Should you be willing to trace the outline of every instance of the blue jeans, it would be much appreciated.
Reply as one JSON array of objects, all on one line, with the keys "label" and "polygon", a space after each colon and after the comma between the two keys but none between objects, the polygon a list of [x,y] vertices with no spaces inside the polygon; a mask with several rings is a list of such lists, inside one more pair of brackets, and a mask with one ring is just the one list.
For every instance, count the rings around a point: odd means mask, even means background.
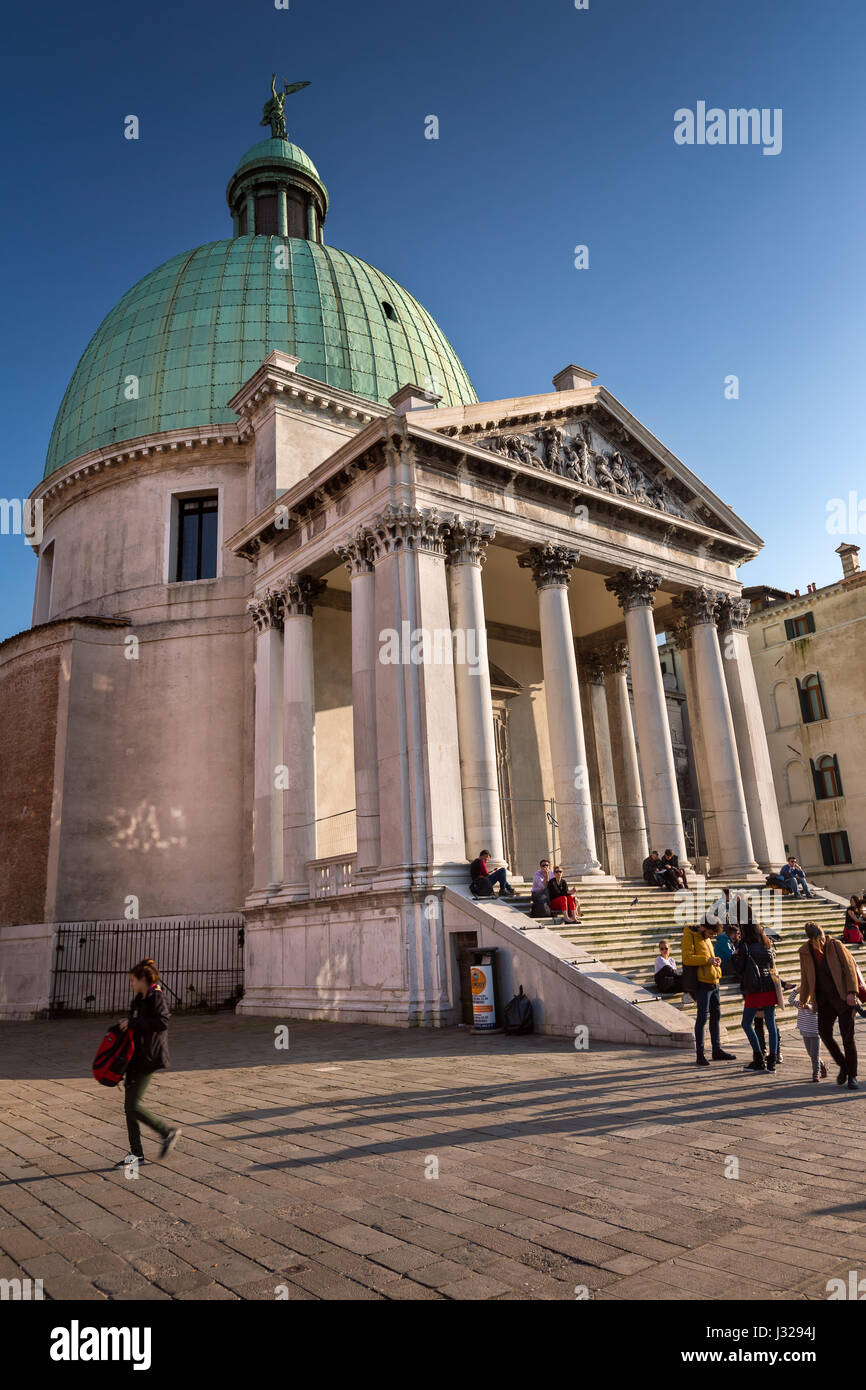
[{"label": "blue jeans", "polygon": [[704,1031],[708,1017],[712,1051],[720,1050],[720,995],[718,986],[699,982],[697,988],[697,1013],[695,1027],[696,1050],[700,1055],[704,1049]]},{"label": "blue jeans", "polygon": [[785,877],[784,881],[791,894],[796,897],[800,896],[798,889],[798,884],[802,889],[802,893],[806,898],[811,898],[811,896],[805,876],[802,870],[797,870]]},{"label": "blue jeans", "polygon": [[510,885],[507,883],[505,867],[502,867],[492,872],[488,872],[488,880],[491,886],[498,884],[501,893],[510,889]]},{"label": "blue jeans", "polygon": [[763,1010],[752,1008],[744,1008],[742,1020],[742,1027],[752,1048],[755,1055],[761,1054],[761,1047],[753,1025],[756,1014],[763,1011],[766,1026],[768,1051],[770,1057],[774,1058],[779,1050],[779,1041],[778,1032],[775,1020],[775,1006],[763,1006]]}]

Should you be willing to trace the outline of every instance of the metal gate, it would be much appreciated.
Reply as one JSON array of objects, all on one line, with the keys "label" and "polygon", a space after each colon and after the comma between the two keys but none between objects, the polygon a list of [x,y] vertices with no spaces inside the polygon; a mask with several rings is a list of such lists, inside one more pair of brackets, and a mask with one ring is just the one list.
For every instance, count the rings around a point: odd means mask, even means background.
[{"label": "metal gate", "polygon": [[125,1012],[130,1003],[129,968],[144,958],[154,959],[172,1012],[232,1008],[243,995],[244,918],[239,914],[155,919],[66,923],[57,925],[49,1016],[66,1017],[71,1015]]}]

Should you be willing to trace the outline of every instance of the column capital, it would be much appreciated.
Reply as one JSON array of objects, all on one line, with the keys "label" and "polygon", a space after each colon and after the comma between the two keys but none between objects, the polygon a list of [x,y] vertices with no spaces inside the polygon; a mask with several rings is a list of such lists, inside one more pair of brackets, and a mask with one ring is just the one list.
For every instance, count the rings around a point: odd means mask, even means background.
[{"label": "column capital", "polygon": [[652,571],[635,567],[628,571],[621,571],[605,580],[605,588],[615,595],[624,613],[636,607],[652,607],[654,595],[661,583],[661,575]]},{"label": "column capital", "polygon": [[282,615],[275,592],[267,588],[263,593],[255,596],[247,605],[247,610],[252,616],[255,627],[258,634],[264,633],[272,628],[282,628]]},{"label": "column capital", "polygon": [[691,625],[683,618],[681,618],[672,625],[671,630],[676,646],[679,651],[691,651],[692,647],[692,638]]},{"label": "column capital", "polygon": [[540,590],[549,587],[568,587],[573,569],[579,562],[579,552],[562,545],[555,545],[549,542],[539,547],[531,547],[529,551],[518,556],[518,566],[531,569],[536,587]]},{"label": "column capital", "polygon": [[715,625],[718,615],[722,596],[719,591],[701,585],[673,598],[673,605],[683,616],[683,620],[690,628],[702,624]]},{"label": "column capital", "polygon": [[299,616],[312,616],[314,604],[326,587],[324,582],[307,575],[288,575],[274,591],[274,599],[279,615],[284,623],[287,618]]},{"label": "column capital", "polygon": [[364,573],[372,572],[374,565],[375,536],[369,528],[360,528],[333,548],[343,562],[352,578]]},{"label": "column capital", "polygon": [[603,649],[602,654],[605,672],[609,674],[617,674],[626,672],[629,665],[629,656],[627,643],[622,642],[614,642]]},{"label": "column capital", "polygon": [[495,528],[491,525],[474,520],[467,521],[459,517],[454,517],[447,540],[446,547],[448,562],[453,565],[470,564],[482,567],[486,558],[487,544],[496,536]]},{"label": "column capital", "polygon": [[453,514],[443,514],[434,509],[426,510],[405,506],[390,506],[377,516],[371,527],[372,545],[372,558],[376,561],[386,556],[403,551],[411,551],[444,556],[446,540],[455,521]]},{"label": "column capital", "polygon": [[605,653],[603,649],[594,649],[580,653],[580,664],[587,680],[591,684],[604,684],[606,671]]},{"label": "column capital", "polygon": [[748,619],[751,614],[751,604],[744,598],[722,593],[720,597],[718,626],[721,632],[726,632],[730,630],[745,632]]}]

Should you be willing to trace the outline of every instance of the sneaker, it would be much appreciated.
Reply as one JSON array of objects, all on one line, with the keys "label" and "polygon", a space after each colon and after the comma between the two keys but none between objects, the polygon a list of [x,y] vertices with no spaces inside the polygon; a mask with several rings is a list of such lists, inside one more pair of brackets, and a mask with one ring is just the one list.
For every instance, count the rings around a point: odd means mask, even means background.
[{"label": "sneaker", "polygon": [[819,1075],[821,1079],[826,1079],[828,1075],[828,1070],[826,1065],[822,1060],[819,1065]]},{"label": "sneaker", "polygon": [[858,1090],[859,1088],[856,1078],[850,1076],[847,1081],[847,1088],[851,1090]]},{"label": "sneaker", "polygon": [[706,1058],[705,1053],[701,1052],[696,1054],[696,1065],[701,1066],[710,1066],[710,1061]]},{"label": "sneaker", "polygon": [[115,1165],[116,1169],[124,1169],[131,1165],[136,1164],[139,1166],[147,1162],[143,1155],[135,1155],[130,1153],[122,1160]]},{"label": "sneaker", "polygon": [[765,1070],[769,1073],[774,1073],[776,1066],[776,1058],[774,1057],[768,1057],[765,1064]]},{"label": "sneaker", "polygon": [[712,1051],[712,1060],[737,1060],[736,1055],[719,1048]]},{"label": "sneaker", "polygon": [[163,1141],[160,1154],[160,1158],[165,1158],[172,1150],[175,1146],[182,1132],[178,1127],[169,1131]]},{"label": "sneaker", "polygon": [[819,1075],[815,1074],[809,1078],[811,1083],[818,1083],[820,1079]]},{"label": "sneaker", "polygon": [[843,1066],[839,1071],[836,1081],[837,1081],[837,1085],[841,1086],[845,1084],[847,1080],[847,1069]]},{"label": "sneaker", "polygon": [[763,1056],[759,1054],[754,1057],[752,1061],[743,1068],[745,1070],[760,1071],[764,1071],[766,1067],[765,1061]]}]

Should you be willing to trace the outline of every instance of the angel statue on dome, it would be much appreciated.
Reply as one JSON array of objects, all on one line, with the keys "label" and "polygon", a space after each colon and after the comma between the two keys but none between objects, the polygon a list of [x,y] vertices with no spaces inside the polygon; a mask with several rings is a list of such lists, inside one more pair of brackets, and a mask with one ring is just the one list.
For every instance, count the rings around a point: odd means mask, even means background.
[{"label": "angel statue on dome", "polygon": [[278,93],[276,89],[276,73],[272,76],[271,89],[271,97],[263,107],[263,116],[260,122],[261,126],[270,125],[272,138],[287,139],[287,133],[284,110],[285,97],[311,85],[306,81],[297,82],[290,84],[284,82],[282,92]]}]

